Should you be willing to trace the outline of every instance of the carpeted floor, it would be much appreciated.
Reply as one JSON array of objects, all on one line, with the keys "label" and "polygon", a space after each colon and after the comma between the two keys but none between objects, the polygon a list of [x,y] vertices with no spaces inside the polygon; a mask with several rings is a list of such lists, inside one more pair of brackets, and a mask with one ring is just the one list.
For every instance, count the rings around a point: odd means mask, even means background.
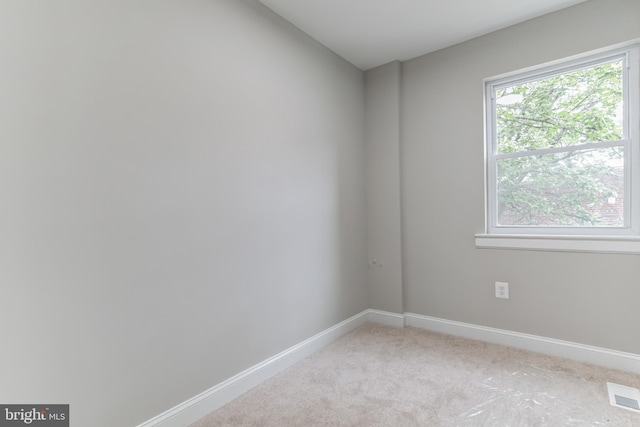
[{"label": "carpeted floor", "polygon": [[299,363],[275,376],[189,427],[232,426],[550,426],[640,426],[640,414],[611,406],[608,401],[606,381],[640,389],[640,375],[611,370],[572,361],[412,328],[399,329],[368,323],[351,332]]}]

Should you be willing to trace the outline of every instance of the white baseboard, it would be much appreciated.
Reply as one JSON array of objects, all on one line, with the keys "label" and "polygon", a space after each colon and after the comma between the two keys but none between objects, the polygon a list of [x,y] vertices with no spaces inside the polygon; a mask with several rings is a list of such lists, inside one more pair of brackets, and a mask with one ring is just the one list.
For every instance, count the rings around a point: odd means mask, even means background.
[{"label": "white baseboard", "polygon": [[401,314],[371,309],[368,312],[368,321],[394,327],[401,328],[405,327],[405,315]]},{"label": "white baseboard", "polygon": [[325,330],[302,342],[250,368],[157,416],[139,425],[138,427],[185,427],[212,412],[276,374],[300,361],[342,336],[368,321],[372,315],[381,319],[380,323],[389,324],[383,321],[388,316],[393,322],[397,322],[397,317],[404,319],[402,315],[385,316],[380,312],[366,310],[332,327]]},{"label": "white baseboard", "polygon": [[437,318],[409,313],[404,313],[405,325],[429,330],[502,345],[554,356],[566,358],[609,368],[640,374],[640,355],[612,350],[565,341],[476,325]]},{"label": "white baseboard", "polygon": [[136,427],[185,427],[212,412],[276,374],[298,362],[368,321],[400,328],[410,326],[433,331],[512,347],[555,356],[567,358],[606,367],[640,374],[640,355],[632,354],[543,337],[409,313],[400,314],[370,309],[362,312],[252,367],[147,421]]}]

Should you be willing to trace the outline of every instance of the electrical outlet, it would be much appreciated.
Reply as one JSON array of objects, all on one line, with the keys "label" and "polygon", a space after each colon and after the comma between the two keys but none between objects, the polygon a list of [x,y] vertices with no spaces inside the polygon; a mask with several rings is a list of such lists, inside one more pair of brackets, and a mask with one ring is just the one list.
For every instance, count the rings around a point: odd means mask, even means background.
[{"label": "electrical outlet", "polygon": [[496,298],[505,299],[509,299],[509,284],[505,282],[495,282],[495,296]]}]

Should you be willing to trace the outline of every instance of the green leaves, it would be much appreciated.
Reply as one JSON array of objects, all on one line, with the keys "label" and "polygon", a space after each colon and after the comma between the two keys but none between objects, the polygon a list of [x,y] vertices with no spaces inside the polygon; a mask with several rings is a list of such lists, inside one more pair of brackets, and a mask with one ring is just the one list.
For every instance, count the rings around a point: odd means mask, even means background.
[{"label": "green leaves", "polygon": [[495,90],[496,107],[497,181],[498,225],[533,226],[624,226],[623,204],[624,186],[623,145],[589,147],[584,144],[623,140],[623,59]]},{"label": "green leaves", "polygon": [[620,147],[610,147],[596,150],[587,150],[532,156],[506,158],[498,160],[497,169],[498,213],[501,225],[574,226],[622,226],[623,216],[619,205],[610,203],[610,197],[620,198],[624,175],[622,164],[608,161],[619,156]]},{"label": "green leaves", "polygon": [[[591,142],[610,141],[622,139],[623,135],[622,116],[623,99],[622,92],[622,60],[618,61],[500,89],[496,91],[496,113],[497,145],[499,153],[506,153],[567,146]],[[522,97],[520,102],[504,104],[501,100],[517,94]]]}]

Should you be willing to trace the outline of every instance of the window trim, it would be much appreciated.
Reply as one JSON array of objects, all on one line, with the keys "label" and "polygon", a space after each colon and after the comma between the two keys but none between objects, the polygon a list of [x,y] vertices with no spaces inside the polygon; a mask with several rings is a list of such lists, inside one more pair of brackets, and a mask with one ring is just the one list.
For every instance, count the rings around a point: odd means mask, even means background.
[{"label": "window trim", "polygon": [[500,249],[523,250],[569,252],[633,254],[640,254],[640,237],[630,236],[606,236],[552,235],[526,235],[486,234],[475,234],[475,247],[482,249]]},{"label": "window trim", "polygon": [[[533,67],[484,79],[485,113],[485,233],[476,234],[476,247],[499,248],[545,250],[565,250],[581,252],[605,252],[640,253],[640,39]],[[631,200],[625,206],[625,216],[630,222],[623,227],[508,227],[496,225],[497,203],[496,175],[497,151],[495,138],[496,128],[495,115],[496,101],[493,95],[496,89],[586,68],[622,57],[626,62],[623,96],[625,108],[624,139],[617,141],[609,141],[604,144],[625,146],[625,200]]]}]

